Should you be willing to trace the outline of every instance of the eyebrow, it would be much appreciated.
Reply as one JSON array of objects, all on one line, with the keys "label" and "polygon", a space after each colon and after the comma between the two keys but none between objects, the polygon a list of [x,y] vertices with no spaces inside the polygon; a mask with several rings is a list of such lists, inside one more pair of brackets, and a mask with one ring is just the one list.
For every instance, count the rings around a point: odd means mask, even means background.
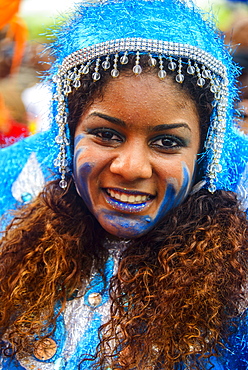
[{"label": "eyebrow", "polygon": [[123,127],[127,127],[126,123],[122,120],[105,114],[98,112],[92,112],[89,116],[89,117],[94,116],[96,116],[108,121],[119,126]]},{"label": "eyebrow", "polygon": [[[191,130],[190,126],[186,123],[174,123],[170,124],[163,124],[151,127],[150,129],[149,127],[149,131],[154,132],[156,132],[166,130],[183,127],[191,131]],[[127,124],[122,120],[118,118],[114,117],[98,112],[92,112],[89,116],[89,117],[94,116],[99,117],[112,123],[122,127],[127,127]]]},{"label": "eyebrow", "polygon": [[155,126],[151,128],[151,131],[155,132],[160,131],[183,127],[189,130],[190,132],[191,130],[190,126],[186,123],[173,123],[171,124],[163,124]]}]

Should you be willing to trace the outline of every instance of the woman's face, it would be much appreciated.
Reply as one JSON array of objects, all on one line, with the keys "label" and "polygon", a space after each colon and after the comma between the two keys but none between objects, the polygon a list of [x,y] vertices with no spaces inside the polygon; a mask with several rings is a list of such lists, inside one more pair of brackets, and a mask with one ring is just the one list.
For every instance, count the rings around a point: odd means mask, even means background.
[{"label": "woman's face", "polygon": [[200,141],[199,119],[194,102],[168,78],[163,81],[159,80],[157,76],[145,73],[139,76],[121,76],[110,81],[106,86],[102,97],[95,100],[83,115],[75,131],[74,170],[74,177],[78,193],[83,199],[89,209],[106,231],[115,236],[127,238],[135,238],[146,233],[151,229],[173,208],[182,202],[190,190]]}]

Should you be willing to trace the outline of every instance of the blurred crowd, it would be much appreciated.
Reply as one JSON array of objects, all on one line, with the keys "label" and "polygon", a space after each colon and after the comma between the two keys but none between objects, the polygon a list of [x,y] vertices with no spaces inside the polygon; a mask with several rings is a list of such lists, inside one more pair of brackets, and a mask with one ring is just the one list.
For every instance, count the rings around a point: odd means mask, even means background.
[{"label": "blurred crowd", "polygon": [[[40,83],[40,76],[49,66],[50,61],[44,50],[43,44],[35,40],[29,40],[28,32],[28,28],[24,21],[19,15],[20,4],[21,0],[0,0],[0,147],[5,147],[24,137],[48,128],[48,117],[50,94],[49,89]],[[241,102],[238,107],[239,115],[237,123],[246,134],[248,134],[248,0],[237,1],[226,0],[226,4],[233,13],[231,22],[228,28],[224,30],[226,43],[231,46],[233,50],[234,60],[242,66],[242,72],[239,81],[241,88]],[[244,3],[245,9],[244,6],[241,12],[238,3]]]},{"label": "blurred crowd", "polygon": [[40,76],[45,70],[49,68],[49,62],[42,43],[35,40],[29,40],[28,28],[24,20],[19,16],[19,12],[21,0],[0,0],[0,147],[4,147],[12,144],[21,138],[26,137],[38,131],[47,129],[48,121],[49,91],[40,82]]},{"label": "blurred crowd", "polygon": [[240,76],[239,81],[241,88],[241,101],[239,105],[239,108],[242,128],[245,133],[248,134],[248,13],[243,14],[237,13],[236,17],[230,27],[226,32],[226,42],[231,45],[234,53],[234,61],[238,63],[242,67],[242,71]]}]

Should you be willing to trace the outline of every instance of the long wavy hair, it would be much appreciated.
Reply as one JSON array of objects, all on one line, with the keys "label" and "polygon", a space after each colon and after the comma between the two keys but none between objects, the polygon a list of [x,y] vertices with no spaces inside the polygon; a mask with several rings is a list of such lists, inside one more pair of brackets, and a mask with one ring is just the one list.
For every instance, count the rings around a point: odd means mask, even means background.
[{"label": "long wavy hair", "polygon": [[[244,298],[243,294],[247,276],[248,238],[246,217],[233,193],[219,190],[212,194],[203,189],[189,196],[184,202],[172,211],[148,234],[133,240],[123,253],[116,275],[112,278],[110,290],[111,304],[110,320],[99,329],[99,342],[92,367],[103,370],[107,364],[113,368],[134,369],[173,369],[181,362],[197,369],[203,369],[205,358],[216,354],[228,336],[233,319],[239,315]],[[89,278],[93,264],[101,274],[108,255],[102,244],[105,232],[77,194],[74,183],[70,179],[67,191],[60,189],[57,181],[49,183],[34,202],[17,211],[15,217],[7,228],[1,243],[0,274],[0,328],[3,352],[7,357],[17,353],[21,356],[32,354],[37,336],[49,336],[55,327],[57,317],[65,309],[66,303]],[[99,85],[84,77],[80,89],[73,92],[69,101],[70,119],[69,123],[72,137],[83,111],[95,98],[103,93],[109,77],[104,77]],[[201,122],[202,144],[205,137],[210,116],[212,95],[207,88],[200,90],[188,77],[183,87],[196,102]],[[130,74],[127,65],[123,73]],[[143,57],[144,66],[148,58]],[[60,309],[55,310],[58,301]]]}]

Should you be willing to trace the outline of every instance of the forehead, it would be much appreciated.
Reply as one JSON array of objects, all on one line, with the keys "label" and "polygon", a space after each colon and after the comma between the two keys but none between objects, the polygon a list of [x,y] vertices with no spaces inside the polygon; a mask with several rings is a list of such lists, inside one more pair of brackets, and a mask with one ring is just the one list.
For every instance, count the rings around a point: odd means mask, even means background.
[{"label": "forehead", "polygon": [[[171,76],[167,76],[164,80],[159,79],[157,75],[150,72],[151,73],[143,73],[139,75],[133,75],[135,74],[127,75],[123,74],[118,77],[114,79],[110,79],[106,84],[103,90],[103,94],[106,96],[112,93],[119,96],[124,95],[130,96],[130,101],[133,97],[134,102],[136,100],[146,101],[146,95],[143,93],[149,93],[149,97],[154,101],[161,99],[168,99],[168,98],[178,104],[178,106],[185,105],[188,101],[192,101],[192,99],[187,92],[183,90],[179,84],[175,82]],[[131,97],[129,93],[130,89],[133,92]]]},{"label": "forehead", "polygon": [[169,77],[164,80],[160,80],[157,76],[149,73],[145,73],[138,76],[133,75],[129,76],[122,75],[116,79],[112,79],[104,86],[101,97],[97,97],[83,115],[83,118],[94,111],[99,111],[103,113],[111,114],[118,117],[122,116],[127,120],[138,122],[145,119],[147,121],[159,124],[159,121],[169,119],[185,119],[190,120],[191,117],[198,121],[198,114],[196,104],[186,91],[182,90],[180,86]]}]

